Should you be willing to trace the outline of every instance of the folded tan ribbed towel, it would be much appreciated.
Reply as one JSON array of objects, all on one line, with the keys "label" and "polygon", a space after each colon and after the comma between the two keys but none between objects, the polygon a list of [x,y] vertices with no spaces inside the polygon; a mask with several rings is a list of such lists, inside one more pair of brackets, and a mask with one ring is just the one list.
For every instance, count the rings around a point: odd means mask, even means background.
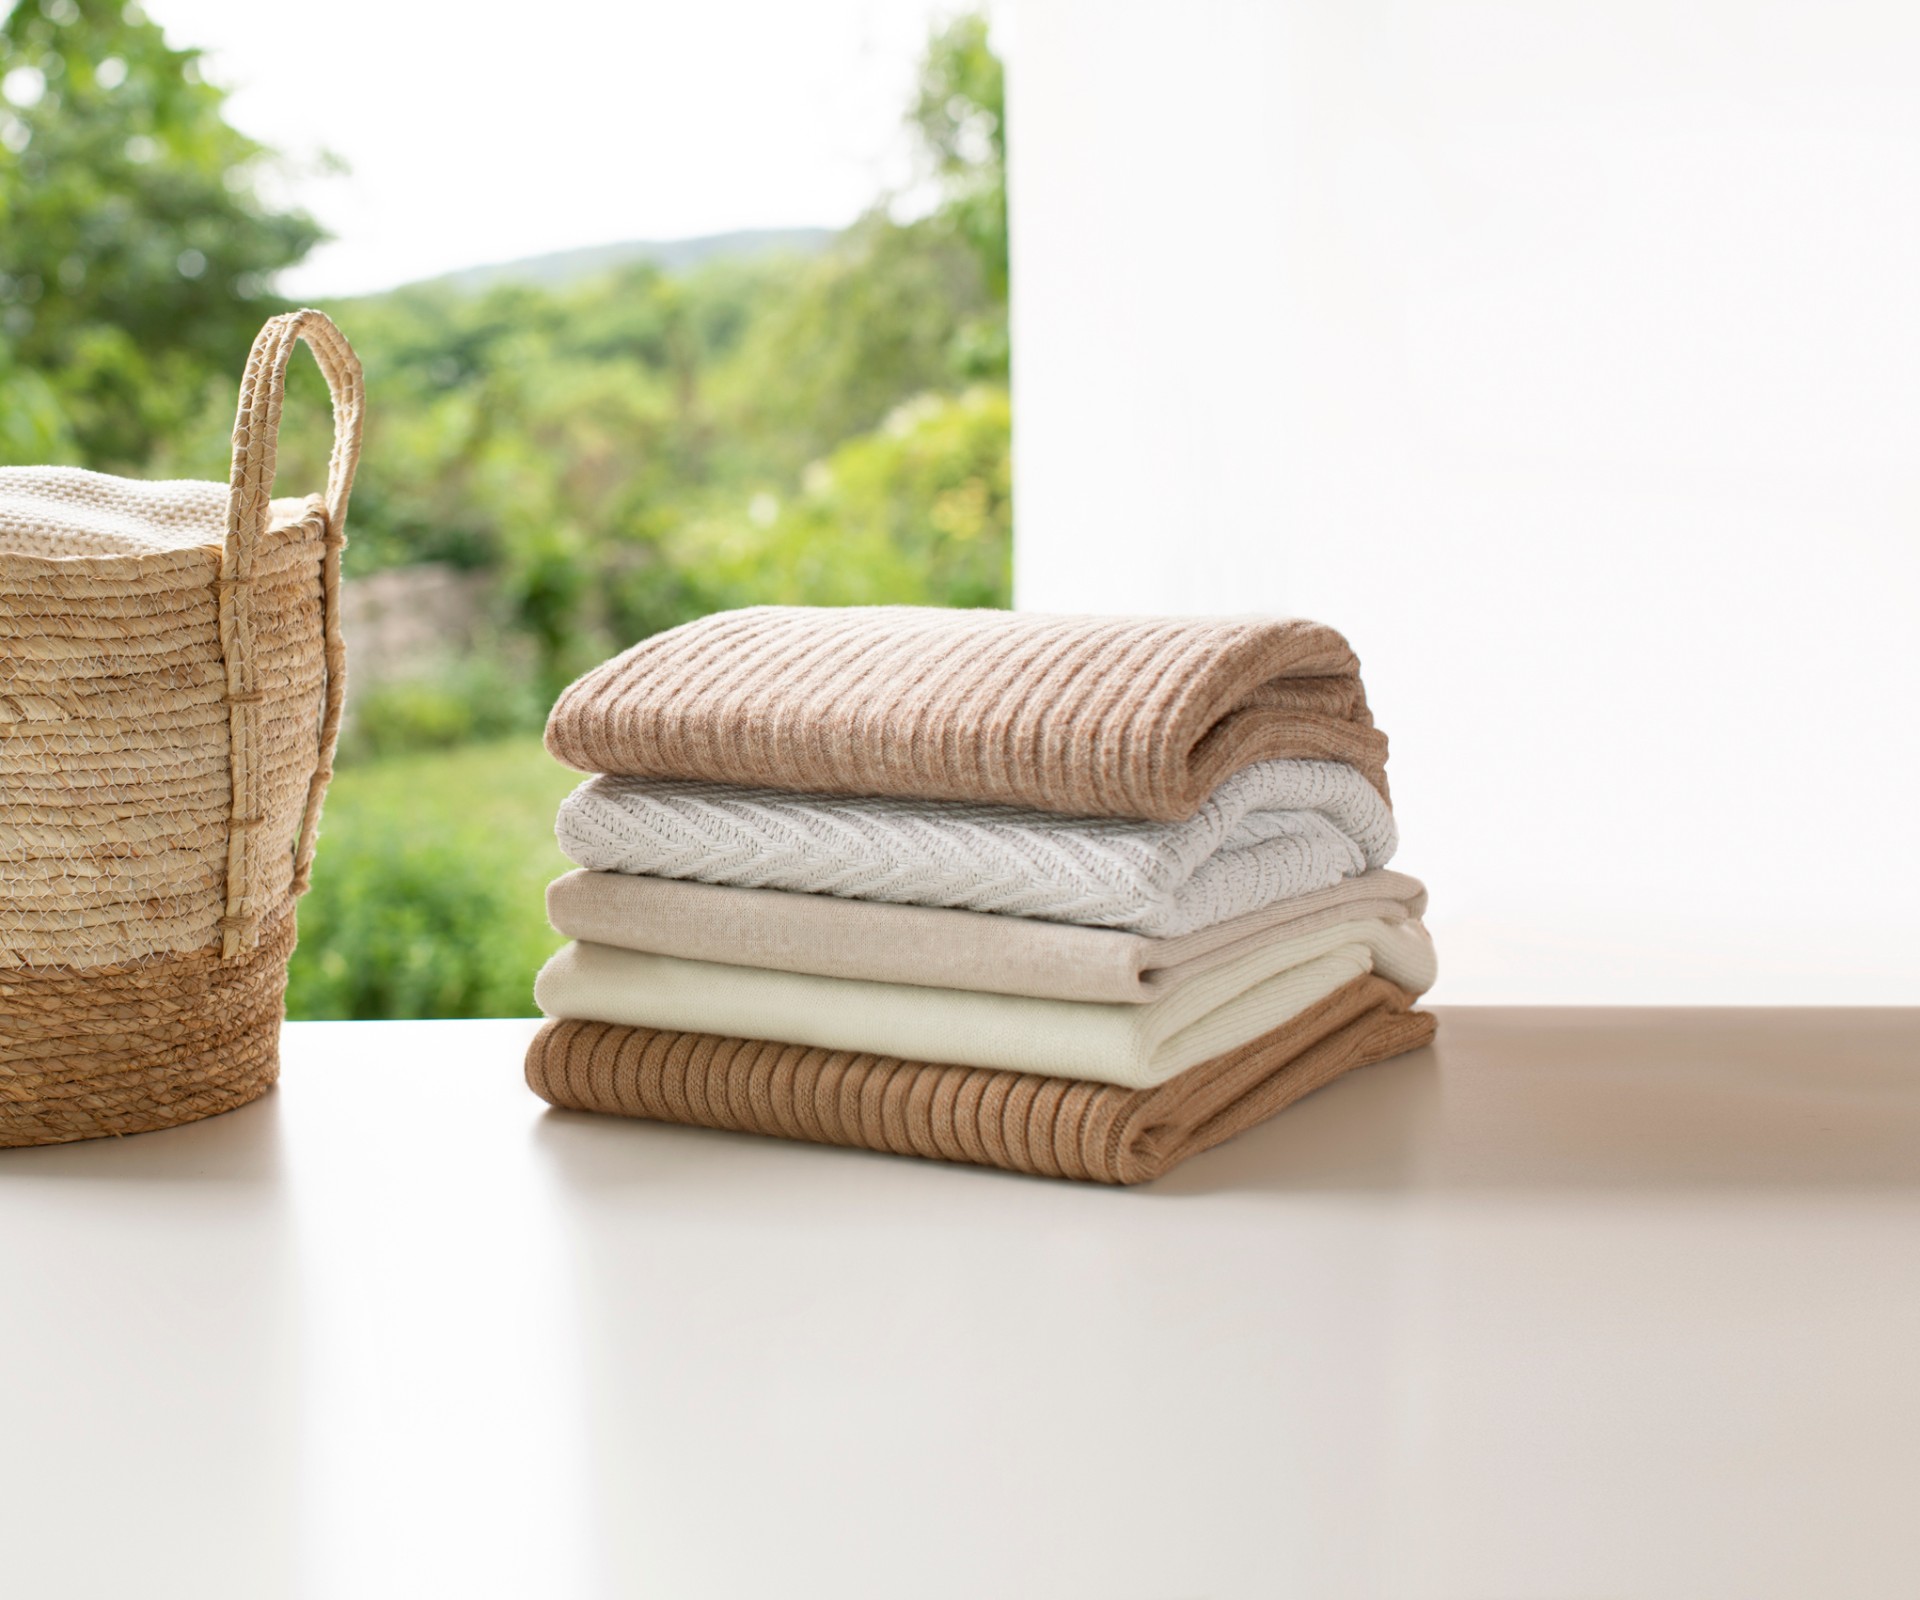
[{"label": "folded tan ribbed towel", "polygon": [[1383,980],[1365,976],[1349,983],[1279,1029],[1150,1090],[1132,1090],[1065,1078],[924,1063],[790,1045],[569,1020],[548,1022],[530,1046],[526,1068],[529,1087],[556,1106],[991,1166],[1045,1176],[1124,1184],[1144,1182],[1268,1117],[1347,1070],[1418,1048],[1432,1039],[1433,1016],[1409,1009],[1412,997]]},{"label": "folded tan ribbed towel", "polygon": [[713,781],[807,792],[984,801],[1077,815],[1177,820],[1191,816],[1223,778],[1257,761],[1308,757],[1356,766],[1385,797],[1386,738],[1373,726],[1353,651],[1334,629],[1300,620],[1081,617],[892,606],[849,608],[760,607],[710,616],[649,638],[578,680],[561,695],[547,726],[547,749],[580,771]]},{"label": "folded tan ribbed towel", "polygon": [[1097,1003],[1146,1004],[1237,957],[1250,941],[1280,933],[1305,934],[1355,919],[1398,921],[1421,916],[1428,897],[1419,880],[1390,870],[1376,870],[1193,933],[1168,939],[988,913],[890,904],[765,889],[746,889],[610,872],[572,871],[548,886],[547,909],[554,928],[568,938],[702,961],[833,977]]}]

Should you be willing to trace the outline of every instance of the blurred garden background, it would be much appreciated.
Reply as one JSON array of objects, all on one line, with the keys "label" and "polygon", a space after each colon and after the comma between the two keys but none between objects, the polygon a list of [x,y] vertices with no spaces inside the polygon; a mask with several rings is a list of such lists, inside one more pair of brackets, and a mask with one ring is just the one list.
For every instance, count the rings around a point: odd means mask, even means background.
[{"label": "blurred garden background", "polygon": [[[370,420],[345,553],[350,715],[292,971],[289,1014],[306,1018],[531,1015],[531,975],[559,940],[546,928],[541,889],[565,864],[551,840],[553,809],[578,778],[546,757],[538,736],[548,704],[571,676],[645,635],[712,610],[757,602],[1007,605],[1011,562],[1004,111],[1001,70],[983,17],[961,13],[933,28],[905,120],[918,152],[915,197],[881,193],[850,228],[760,230],[660,247],[578,250],[322,305],[350,336],[366,365]],[[0,24],[0,464],[69,463],[139,477],[226,478],[237,375],[259,323],[288,306],[273,285],[324,237],[311,216],[273,200],[273,154],[234,129],[191,41],[171,39],[137,7],[92,0],[19,0]],[[280,458],[282,492],[317,490],[324,480],[327,399],[316,373],[297,361]]]}]

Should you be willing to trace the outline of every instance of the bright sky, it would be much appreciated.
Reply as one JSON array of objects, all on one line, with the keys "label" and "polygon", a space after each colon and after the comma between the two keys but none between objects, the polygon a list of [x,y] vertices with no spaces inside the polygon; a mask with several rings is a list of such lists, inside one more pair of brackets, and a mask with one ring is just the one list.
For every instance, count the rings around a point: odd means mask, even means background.
[{"label": "bright sky", "polygon": [[[146,0],[173,43],[206,49],[208,76],[232,90],[231,120],[301,163],[292,191],[337,237],[281,282],[284,292],[306,298],[379,289],[442,271],[584,245],[693,236],[745,227],[843,224],[910,173],[900,122],[929,25],[957,8],[952,0],[558,0],[526,7],[479,0],[331,0],[322,8],[269,0]],[[345,159],[348,176],[317,171],[322,151]]]}]

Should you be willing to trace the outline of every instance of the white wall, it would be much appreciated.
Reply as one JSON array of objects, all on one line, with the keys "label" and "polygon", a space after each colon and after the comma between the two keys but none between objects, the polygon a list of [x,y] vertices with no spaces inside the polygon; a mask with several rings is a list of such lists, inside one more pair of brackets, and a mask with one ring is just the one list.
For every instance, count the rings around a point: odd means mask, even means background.
[{"label": "white wall", "polygon": [[1332,621],[1356,643],[1392,754],[1404,867],[1430,881],[1449,1001],[1920,1002],[1920,749],[1920,311],[1920,3],[1562,0],[1532,6],[1435,0],[1026,0],[1011,75],[1018,604],[1052,610],[1278,611]]}]

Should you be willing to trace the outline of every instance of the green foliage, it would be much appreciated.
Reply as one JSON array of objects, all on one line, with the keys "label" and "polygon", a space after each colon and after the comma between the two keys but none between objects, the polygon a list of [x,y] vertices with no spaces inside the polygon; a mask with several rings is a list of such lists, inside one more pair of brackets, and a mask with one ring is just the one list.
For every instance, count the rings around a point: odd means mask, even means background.
[{"label": "green foliage", "polygon": [[79,450],[56,390],[37,373],[12,364],[5,342],[0,340],[0,464],[67,464],[79,459]]},{"label": "green foliage", "polygon": [[224,93],[201,80],[197,51],[173,49],[137,6],[110,0],[18,0],[0,23],[0,339],[0,407],[24,406],[28,420],[0,424],[0,449],[11,462],[74,458],[108,470],[138,471],[161,441],[188,424],[217,380],[230,398],[237,358],[265,316],[280,308],[268,292],[271,274],[301,259],[321,236],[310,217],[267,206],[255,182],[266,152],[224,122]]},{"label": "green foliage", "polygon": [[783,505],[768,495],[749,505],[746,518],[718,518],[689,530],[682,560],[702,573],[709,599],[723,605],[765,602],[835,605],[891,602],[983,606],[1007,605],[1011,522],[1010,415],[1005,389],[982,386],[956,396],[924,395],[897,408],[882,428],[849,441],[807,472],[799,494]]},{"label": "green foliage", "polygon": [[535,736],[347,768],[338,773],[327,801],[312,890],[299,907],[299,942],[289,975],[288,1016],[298,1019],[531,1015],[533,973],[560,942],[544,922],[543,887],[567,865],[552,841],[553,812],[579,778],[548,758]]},{"label": "green foliage", "polygon": [[875,211],[847,232],[833,251],[801,266],[743,339],[738,357],[715,372],[715,401],[732,432],[760,443],[760,457],[750,463],[763,477],[791,475],[845,439],[878,426],[897,405],[919,393],[946,388],[975,375],[963,359],[974,324],[996,311],[978,261],[965,244],[934,219],[903,226]]},{"label": "green foliage", "polygon": [[302,940],[289,977],[288,1016],[299,1019],[454,1017],[528,1014],[530,977],[512,933],[518,909],[486,878],[465,842],[397,838],[376,832],[356,835],[354,847],[328,864],[301,910]]},{"label": "green foliage", "polygon": [[481,654],[447,664],[430,675],[404,678],[350,694],[351,716],[338,753],[342,764],[465,745],[541,727],[550,699],[494,655]]},{"label": "green foliage", "polygon": [[[430,285],[338,308],[362,352],[379,418],[357,494],[349,571],[435,559],[495,572],[511,613],[535,649],[540,690],[549,693],[614,648],[718,606],[776,600],[1007,604],[1011,571],[1003,82],[982,20],[964,16],[934,34],[910,119],[941,202],[931,214],[902,224],[878,206],[823,253],[712,262],[676,276],[642,264],[557,290],[504,284],[474,297]],[[300,470],[320,471],[317,438]]]},{"label": "green foliage", "polygon": [[[710,260],[678,273],[640,262],[557,287],[502,280],[476,293],[440,282],[329,306],[362,353],[370,399],[368,437],[355,493],[347,577],[429,561],[484,574],[532,669],[529,693],[544,698],[610,651],[721,604],[800,596],[1004,604],[1008,593],[1003,88],[983,22],[964,16],[934,34],[910,117],[939,206],[905,223],[879,205],[824,252]],[[10,51],[46,65],[48,90],[14,117],[51,182],[31,189],[15,171],[0,192],[30,223],[0,243],[11,281],[54,283],[30,308],[8,306],[33,346],[0,358],[0,449],[15,460],[76,460],[114,470],[137,457],[156,476],[224,477],[239,359],[267,306],[247,298],[262,273],[312,242],[310,223],[260,214],[249,181],[263,154],[220,121],[221,96],[137,14],[96,4],[61,22],[73,0],[24,0],[4,25]],[[360,695],[353,754],[520,725],[484,717],[463,685],[434,682]],[[318,486],[325,474],[327,404],[317,373],[293,365],[279,473],[288,490]],[[93,248],[101,265],[58,282],[60,254],[108,216],[139,244]],[[190,211],[205,271],[181,274],[167,205]],[[949,528],[957,504],[990,508],[968,536]],[[116,50],[126,78],[102,88],[99,64]],[[83,345],[118,363],[108,375],[75,354]],[[128,260],[148,274],[129,289]]]},{"label": "green foliage", "polygon": [[991,45],[985,18],[962,14],[932,36],[909,120],[918,132],[942,199],[931,225],[965,243],[981,270],[990,308],[971,317],[962,328],[955,355],[969,377],[1005,376],[1007,369],[1008,230],[1006,184],[1006,116],[1003,66]]},{"label": "green foliage", "polygon": [[[558,288],[503,282],[476,294],[428,284],[332,308],[361,351],[373,404],[367,451],[357,488],[348,575],[431,560],[491,574],[506,614],[531,650],[536,692],[547,697],[595,661],[645,635],[722,605],[784,600],[1007,604],[1010,588],[1003,95],[999,68],[979,19],[961,18],[934,36],[911,118],[941,202],[931,214],[902,224],[878,206],[823,253],[712,261],[676,275],[642,263]],[[459,726],[448,698],[415,690],[374,710],[398,725]],[[325,431],[305,424],[282,451],[286,482],[319,482]],[[218,471],[224,414],[205,416],[190,473]],[[326,409],[317,382],[298,371],[288,416],[318,419]]]}]

